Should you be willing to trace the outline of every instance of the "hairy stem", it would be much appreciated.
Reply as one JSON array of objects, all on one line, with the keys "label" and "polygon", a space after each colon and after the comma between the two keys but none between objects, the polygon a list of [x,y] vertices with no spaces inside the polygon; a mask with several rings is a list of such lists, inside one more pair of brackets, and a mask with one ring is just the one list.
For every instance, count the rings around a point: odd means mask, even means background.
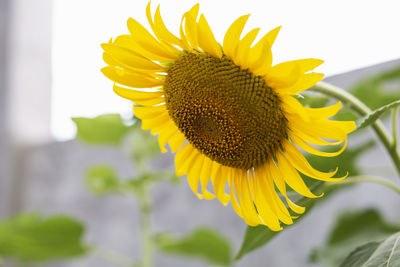
[{"label": "hairy stem", "polygon": [[[330,96],[342,101],[347,104],[357,113],[361,116],[367,116],[371,111],[366,105],[357,98],[352,95],[346,91],[340,88],[325,82],[320,82],[309,90],[311,90],[322,93],[326,95]],[[371,125],[378,137],[385,147],[391,158],[400,178],[400,156],[396,148],[393,148],[393,142],[390,137],[386,129],[381,121],[377,120],[376,122]]]}]

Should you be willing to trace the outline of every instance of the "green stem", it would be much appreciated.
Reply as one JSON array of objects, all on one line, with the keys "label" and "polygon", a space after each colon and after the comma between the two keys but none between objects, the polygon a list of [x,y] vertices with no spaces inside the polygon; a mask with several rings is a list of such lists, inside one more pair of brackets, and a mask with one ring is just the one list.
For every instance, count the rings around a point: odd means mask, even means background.
[{"label": "green stem", "polygon": [[141,213],[140,216],[142,240],[143,257],[142,262],[142,267],[149,267],[153,266],[152,261],[152,250],[153,244],[151,230],[151,222],[150,213],[151,209],[150,198],[150,191],[149,184],[143,185],[143,189],[138,195],[140,205],[140,209]]},{"label": "green stem", "polygon": [[[360,115],[364,116],[368,115],[371,111],[368,107],[357,98],[352,95],[346,91],[340,88],[325,82],[320,82],[309,90],[311,90],[322,93],[326,95],[330,96],[342,101],[347,104],[356,112]],[[377,120],[376,122],[371,125],[378,137],[385,147],[389,154],[392,160],[400,177],[400,156],[397,152],[396,148],[393,150],[393,143],[386,129],[381,121]]]},{"label": "green stem", "polygon": [[120,254],[104,249],[102,248],[96,247],[92,250],[94,251],[94,255],[116,265],[116,266],[125,267],[132,267],[133,265],[132,261]]},{"label": "green stem", "polygon": [[399,194],[400,194],[400,188],[391,182],[381,178],[369,176],[353,176],[341,181],[333,183],[325,184],[325,185],[329,187],[332,186],[337,186],[362,182],[368,182],[380,184],[385,186],[393,190]]},{"label": "green stem", "polygon": [[399,106],[398,106],[393,109],[392,123],[392,128],[393,136],[392,149],[397,150],[397,115],[399,110]]}]

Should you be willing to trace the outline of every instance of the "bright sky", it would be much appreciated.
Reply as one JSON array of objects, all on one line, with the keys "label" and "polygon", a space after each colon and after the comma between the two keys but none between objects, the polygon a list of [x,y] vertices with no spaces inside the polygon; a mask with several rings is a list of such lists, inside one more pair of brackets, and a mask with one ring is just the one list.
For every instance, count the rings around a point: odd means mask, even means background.
[{"label": "bright sky", "polygon": [[[319,0],[249,0],[153,0],[152,9],[154,13],[157,4],[161,4],[161,13],[167,26],[173,33],[178,34],[181,15],[195,4],[200,2],[200,12],[205,15],[218,41],[222,42],[225,31],[236,18],[242,15],[252,13],[244,32],[256,27],[261,27],[260,35],[278,26],[283,25],[273,48],[274,63],[295,59],[314,57],[326,60],[319,70],[328,76],[394,59],[400,58],[400,36],[398,32],[400,24],[400,1],[350,0],[323,1]],[[131,103],[113,94],[112,83],[101,74],[100,69],[104,66],[100,44],[107,41],[112,37],[127,33],[126,21],[131,16],[148,28],[145,11],[148,0],[54,0],[53,45],[53,84],[51,129],[56,140],[65,140],[73,138],[75,134],[75,127],[69,118],[79,116],[90,117],[105,113],[119,113],[128,118],[131,114]]]}]

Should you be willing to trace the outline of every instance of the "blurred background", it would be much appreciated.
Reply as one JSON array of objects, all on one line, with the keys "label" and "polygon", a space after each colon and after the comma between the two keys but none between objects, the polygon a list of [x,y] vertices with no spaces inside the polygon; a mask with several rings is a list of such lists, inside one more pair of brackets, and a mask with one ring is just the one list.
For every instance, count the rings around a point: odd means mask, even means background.
[{"label": "blurred background", "polygon": [[[147,1],[131,0],[0,0],[0,219],[25,211],[37,211],[44,214],[63,213],[77,217],[87,225],[85,238],[88,242],[101,245],[122,253],[133,259],[140,256],[138,209],[136,201],[116,194],[100,198],[92,195],[85,187],[83,176],[88,167],[98,162],[106,162],[112,165],[121,176],[133,176],[137,170],[121,151],[111,146],[88,146],[74,139],[77,130],[70,117],[92,117],[106,113],[120,113],[123,119],[132,117],[131,104],[113,93],[112,82],[101,75],[100,68],[104,66],[100,44],[127,32],[126,21],[131,16],[148,28],[145,12]],[[326,81],[350,90],[381,79],[384,74],[391,73],[387,83],[377,83],[383,96],[399,99],[400,38],[397,33],[400,23],[398,12],[400,5],[399,1],[274,1],[200,1],[200,12],[204,13],[217,39],[221,41],[227,28],[240,15],[252,13],[245,31],[260,26],[263,33],[278,26],[284,25],[273,48],[275,63],[294,59],[314,57],[326,60],[318,70],[327,75]],[[363,184],[340,192],[320,205],[296,226],[286,230],[269,244],[237,262],[236,266],[320,266],[320,263],[310,263],[307,258],[310,250],[324,243],[339,211],[345,208],[378,207],[389,221],[400,221],[398,196],[381,186]],[[225,208],[215,201],[200,201],[191,192],[184,177],[178,185],[162,182],[154,189],[152,223],[155,231],[168,231],[178,235],[187,233],[199,226],[207,226],[219,231],[232,242],[235,251],[239,248],[246,226],[231,208]],[[379,146],[375,146],[356,159],[354,165],[368,173],[394,178],[395,172],[385,151]],[[177,33],[181,15],[198,1],[156,1],[152,1],[152,11],[160,3],[163,17],[167,26],[172,32]],[[206,266],[201,260],[191,260],[157,254],[155,266]],[[114,266],[93,257],[87,257],[64,263],[52,263],[48,266]],[[158,158],[154,164],[161,168],[173,165],[173,155],[165,154]],[[354,149],[374,133],[366,131],[351,142],[349,147]],[[368,98],[378,97],[372,89]]]}]

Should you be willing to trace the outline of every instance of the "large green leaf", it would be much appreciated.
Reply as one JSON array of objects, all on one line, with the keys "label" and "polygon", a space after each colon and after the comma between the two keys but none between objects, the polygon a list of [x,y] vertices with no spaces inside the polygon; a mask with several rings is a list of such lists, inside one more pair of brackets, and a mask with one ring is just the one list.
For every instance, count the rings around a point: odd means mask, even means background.
[{"label": "large green leaf", "polygon": [[0,257],[16,259],[22,261],[29,261],[31,262],[70,258],[85,254],[89,250],[83,243],[84,226],[79,222],[73,218],[62,215],[58,215],[45,218],[35,214],[22,214],[13,218],[5,220],[0,223]]},{"label": "large green leaf", "polygon": [[371,113],[364,117],[359,120],[357,129],[360,129],[370,125],[380,118],[383,114],[386,111],[392,108],[394,108],[400,105],[400,100],[398,100],[391,103],[381,107],[371,112]]},{"label": "large green leaf", "polygon": [[100,145],[106,144],[109,145],[119,145],[122,141],[125,135],[132,127],[124,124],[119,114],[106,114],[93,118],[89,118],[77,117],[72,119],[75,123],[77,127],[77,137],[81,140],[89,144]]},{"label": "large green leaf", "polygon": [[[310,256],[310,260],[329,266],[335,267],[339,265],[350,251],[359,246],[367,242],[378,241],[400,230],[400,225],[392,225],[383,220],[383,219],[377,210],[371,209],[361,211],[349,211],[344,213],[339,217],[332,230],[326,242],[323,246],[313,250]],[[367,249],[367,247],[362,249]]]},{"label": "large green leaf", "polygon": [[205,228],[201,228],[196,230],[188,236],[180,239],[172,237],[168,234],[159,234],[156,238],[156,243],[158,247],[163,253],[189,257],[195,257],[200,258],[214,264],[218,264],[228,266],[232,260],[232,255],[231,246],[228,240],[227,240],[218,233],[211,229]]},{"label": "large green leaf", "polygon": [[389,237],[385,240],[381,242],[371,242],[359,247],[350,254],[344,261],[340,266],[341,267],[396,267],[400,266],[400,233],[396,233]]}]

